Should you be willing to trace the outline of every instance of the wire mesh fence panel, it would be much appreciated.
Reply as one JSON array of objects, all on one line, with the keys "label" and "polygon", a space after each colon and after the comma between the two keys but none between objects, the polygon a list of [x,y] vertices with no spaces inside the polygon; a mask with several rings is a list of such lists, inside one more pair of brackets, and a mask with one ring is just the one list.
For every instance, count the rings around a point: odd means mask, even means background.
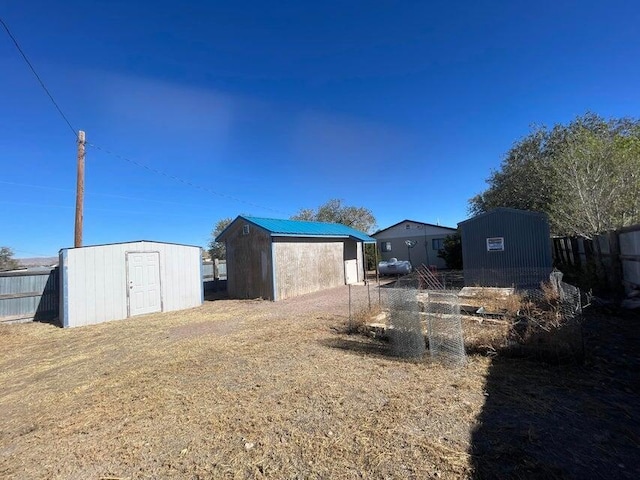
[{"label": "wire mesh fence panel", "polygon": [[457,292],[437,291],[429,291],[425,308],[427,316],[429,343],[429,348],[432,358],[450,365],[464,365],[466,361],[461,319],[459,298]]},{"label": "wire mesh fence panel", "polygon": [[518,294],[521,299],[521,304],[517,314],[517,321],[512,327],[513,338],[518,344],[518,348],[525,353],[530,353],[547,360],[560,362],[571,361],[582,358],[584,354],[583,332],[581,323],[582,307],[581,292],[578,288],[562,281],[563,273],[555,270],[550,275],[546,282],[542,282],[537,288],[519,291]]},{"label": "wire mesh fence panel", "polygon": [[423,356],[426,350],[426,346],[420,317],[420,313],[417,298],[417,289],[409,287],[407,288],[398,287],[386,289],[387,305],[389,312],[388,320],[389,328],[388,333],[392,354],[405,358],[414,358]]},{"label": "wire mesh fence panel", "polygon": [[347,330],[352,333],[361,332],[365,327],[367,323],[375,323],[378,321],[377,316],[381,310],[379,305],[377,289],[375,285],[366,284],[368,285],[348,285],[348,315]]},{"label": "wire mesh fence panel", "polygon": [[582,313],[581,293],[579,288],[561,281],[560,288],[560,298],[562,303],[563,315],[567,318],[572,318],[581,315]]},{"label": "wire mesh fence panel", "polygon": [[565,319],[571,319],[581,314],[582,310],[581,293],[579,288],[562,281],[563,277],[563,273],[555,269],[550,275],[549,280],[552,287],[557,294],[558,295],[562,314]]}]

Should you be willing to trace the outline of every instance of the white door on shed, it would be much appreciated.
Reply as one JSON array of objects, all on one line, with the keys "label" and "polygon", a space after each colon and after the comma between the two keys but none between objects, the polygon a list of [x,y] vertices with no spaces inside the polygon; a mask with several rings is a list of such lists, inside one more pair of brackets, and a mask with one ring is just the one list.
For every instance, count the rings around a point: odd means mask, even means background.
[{"label": "white door on shed", "polygon": [[159,252],[127,252],[126,254],[128,269],[127,273],[128,285],[129,316],[158,312],[162,311],[160,278]]},{"label": "white door on shed", "polygon": [[357,260],[348,260],[344,261],[345,279],[345,284],[353,284],[357,283],[358,279],[357,270]]}]

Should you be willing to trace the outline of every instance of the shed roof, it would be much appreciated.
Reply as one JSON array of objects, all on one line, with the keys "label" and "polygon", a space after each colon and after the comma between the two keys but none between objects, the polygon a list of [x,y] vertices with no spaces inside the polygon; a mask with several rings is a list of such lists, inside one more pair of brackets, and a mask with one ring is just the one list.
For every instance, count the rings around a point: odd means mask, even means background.
[{"label": "shed roof", "polygon": [[545,213],[541,212],[526,210],[522,210],[513,208],[505,207],[498,207],[491,210],[487,211],[465,220],[458,223],[459,226],[483,217],[490,216],[496,214],[503,213],[507,213],[523,215],[533,216],[545,218],[548,216]]},{"label": "shed roof", "polygon": [[133,243],[141,243],[145,242],[149,243],[153,243],[182,246],[197,248],[203,248],[195,245],[184,244],[172,242],[157,241],[153,240],[134,240],[130,241],[115,242],[102,244],[85,245],[78,247],[65,247],[60,249],[59,252],[61,252],[64,250],[68,250],[84,248],[105,247],[113,245],[119,245]]},{"label": "shed roof", "polygon": [[[349,238],[366,243],[375,243],[375,239],[360,231],[342,224],[310,221],[304,221],[280,219],[266,218],[243,216],[239,216],[231,223],[235,223],[238,219],[242,219],[255,225],[269,232],[272,237],[309,237],[332,238]],[[216,241],[222,241],[229,226],[217,236]]]}]

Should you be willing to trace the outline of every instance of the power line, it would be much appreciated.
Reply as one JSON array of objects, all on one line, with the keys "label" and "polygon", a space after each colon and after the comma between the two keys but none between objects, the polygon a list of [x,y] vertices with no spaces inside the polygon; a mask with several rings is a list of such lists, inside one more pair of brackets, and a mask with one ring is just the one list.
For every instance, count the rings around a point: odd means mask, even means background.
[{"label": "power line", "polygon": [[7,25],[1,17],[0,21],[19,52],[28,66],[55,107],[73,133],[75,138],[77,136],[77,132],[68,119],[48,89],[30,61],[19,44],[17,40],[11,32]]},{"label": "power line", "polygon": [[[198,207],[201,205],[165,200],[161,200],[149,198],[132,196],[89,191],[84,194],[90,196],[97,196],[128,200],[132,200],[145,202],[149,202],[186,207]],[[20,183],[0,180],[0,184],[22,187],[42,189],[62,192],[75,193],[75,189],[68,189],[57,187]]]},{"label": "power line", "polygon": [[230,195],[218,192],[209,188],[198,185],[190,181],[168,173],[132,159],[125,157],[100,146],[87,142],[86,145],[89,146],[127,162],[154,173],[191,187],[205,192],[211,194],[237,202],[245,204],[252,207],[270,211],[289,216],[288,213],[244,200]]},{"label": "power line", "polygon": [[[284,212],[261,205],[243,200],[230,195],[221,193],[213,190],[193,183],[189,181],[173,175],[120,155],[94,144],[86,143],[87,146],[90,146],[127,162],[183,184],[220,197],[225,198],[254,207],[275,212],[281,214],[290,215]],[[12,33],[5,22],[0,17],[0,21],[17,49],[28,66],[53,104],[73,133],[75,138],[78,136],[78,132],[72,125],[48,89]]]}]

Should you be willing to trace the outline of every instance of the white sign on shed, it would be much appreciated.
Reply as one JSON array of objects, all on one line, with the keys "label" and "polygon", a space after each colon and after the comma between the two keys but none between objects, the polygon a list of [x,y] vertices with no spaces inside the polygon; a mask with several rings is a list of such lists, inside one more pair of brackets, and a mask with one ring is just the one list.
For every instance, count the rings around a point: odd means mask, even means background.
[{"label": "white sign on shed", "polygon": [[486,239],[486,241],[487,251],[491,252],[492,251],[504,251],[504,237],[491,237]]}]

